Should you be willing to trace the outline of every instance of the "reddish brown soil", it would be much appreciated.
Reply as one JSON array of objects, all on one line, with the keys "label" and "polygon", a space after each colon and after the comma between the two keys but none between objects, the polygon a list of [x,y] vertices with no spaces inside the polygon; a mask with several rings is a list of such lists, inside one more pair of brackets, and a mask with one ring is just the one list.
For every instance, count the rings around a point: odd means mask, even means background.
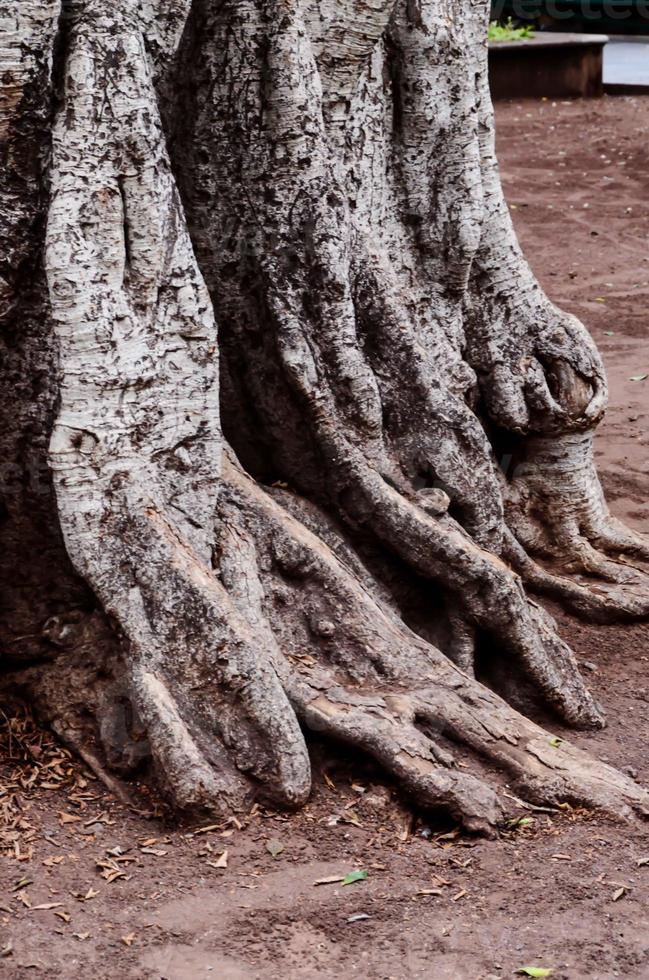
[{"label": "reddish brown soil", "polygon": [[[15,854],[1,859],[0,974],[13,978],[164,978],[168,980],[342,977],[449,980],[508,978],[526,964],[553,968],[555,978],[649,978],[649,866],[637,865],[649,852],[648,831],[573,814],[551,817],[536,813],[534,822],[488,842],[441,836],[410,817],[362,762],[332,763],[319,748],[313,801],[294,818],[258,812],[242,830],[226,826],[195,836],[137,816],[113,801],[92,781],[79,784],[79,769],[65,761],[44,770],[61,752],[45,743],[35,762],[26,765],[14,740],[14,760],[2,763],[0,813],[21,821],[0,838]],[[498,106],[500,152],[507,189],[524,247],[551,296],[585,319],[604,353],[611,378],[612,405],[599,442],[600,463],[614,511],[649,532],[649,382],[631,382],[629,377],[649,372],[649,177],[646,146],[649,99],[608,99],[596,102],[510,104]],[[602,734],[577,736],[577,741],[599,756],[634,771],[649,785],[648,627],[594,628],[565,619],[566,630],[581,659],[588,662],[591,685],[608,709],[611,726]],[[314,885],[316,879],[365,868],[370,876],[358,883]],[[126,876],[107,881],[96,861],[108,862],[108,851]],[[273,858],[266,845],[276,840],[285,848]],[[32,773],[36,780],[31,789],[15,783]],[[213,867],[227,848],[227,868]],[[61,813],[82,819],[62,823]]]}]

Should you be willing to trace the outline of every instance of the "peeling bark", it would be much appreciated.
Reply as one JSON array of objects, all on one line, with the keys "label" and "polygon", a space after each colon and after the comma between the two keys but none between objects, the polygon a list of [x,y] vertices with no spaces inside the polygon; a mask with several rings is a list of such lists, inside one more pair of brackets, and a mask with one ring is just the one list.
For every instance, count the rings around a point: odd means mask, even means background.
[{"label": "peeling bark", "polygon": [[[67,1],[62,5],[18,3],[0,85],[0,139],[8,165],[0,202],[4,340],[10,351],[2,383],[16,410],[3,416],[2,447],[18,474],[6,481],[7,537],[1,573],[8,594],[1,635],[8,657],[2,688],[32,698],[45,719],[110,781],[151,761],[161,786],[178,811],[237,809],[259,794],[288,807],[303,804],[311,788],[305,730],[319,731],[371,754],[423,805],[446,808],[473,831],[493,832],[506,810],[492,763],[535,803],[580,802],[626,816],[647,811],[647,793],[621,775],[563,743],[550,751],[548,734],[515,709],[529,708],[529,690],[570,725],[599,727],[604,721],[552,619],[525,590],[536,588],[599,620],[648,614],[649,592],[641,563],[648,546],[610,518],[592,461],[592,437],[607,400],[602,363],[584,327],[548,302],[519,251],[501,189],[494,148],[482,5],[397,0],[211,0]],[[475,676],[475,649],[487,637],[492,651],[488,674],[510,703]],[[471,772],[453,765],[458,744],[471,753]],[[508,474],[498,464],[503,445],[517,464]],[[36,495],[28,477],[34,459],[43,484]],[[34,559],[22,561],[19,548],[38,540]],[[38,163],[24,172],[23,152]]]}]

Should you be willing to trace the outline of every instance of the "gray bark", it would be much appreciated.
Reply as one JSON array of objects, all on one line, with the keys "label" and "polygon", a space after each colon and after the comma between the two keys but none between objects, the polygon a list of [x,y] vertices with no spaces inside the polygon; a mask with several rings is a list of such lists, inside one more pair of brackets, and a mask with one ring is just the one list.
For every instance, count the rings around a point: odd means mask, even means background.
[{"label": "gray bark", "polygon": [[[5,167],[0,200],[2,246],[4,533],[2,553],[4,691],[30,697],[46,720],[119,792],[115,779],[151,762],[163,789],[177,810],[238,808],[256,794],[295,807],[310,794],[307,730],[319,731],[370,753],[422,804],[448,809],[473,830],[489,831],[503,818],[504,799],[486,758],[535,803],[575,801],[624,815],[648,810],[645,790],[566,744],[552,748],[547,733],[523,715],[538,700],[571,725],[598,726],[604,722],[556,625],[528,591],[546,592],[599,621],[648,614],[646,573],[618,556],[649,557],[647,545],[611,519],[597,479],[591,445],[608,397],[602,363],[586,329],[545,298],[518,247],[498,176],[486,67],[486,11],[481,4],[442,5],[435,0],[180,0],[27,2],[0,5],[0,137]],[[454,767],[453,746],[471,749],[472,771]],[[503,445],[518,464],[508,475],[497,464]],[[475,650],[488,640],[490,655],[476,678]],[[570,571],[588,572],[591,583],[567,578]]]}]

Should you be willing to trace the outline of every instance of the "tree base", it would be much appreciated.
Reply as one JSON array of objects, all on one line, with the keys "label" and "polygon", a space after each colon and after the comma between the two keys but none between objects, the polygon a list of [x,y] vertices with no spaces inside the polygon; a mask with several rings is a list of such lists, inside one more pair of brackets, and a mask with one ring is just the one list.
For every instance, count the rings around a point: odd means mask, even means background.
[{"label": "tree base", "polygon": [[[136,537],[145,542],[149,574],[139,574],[140,600],[125,613],[115,609],[128,636],[123,672],[93,649],[61,654],[50,666],[27,669],[13,682],[71,747],[88,750],[99,764],[128,775],[150,757],[167,799],[176,811],[221,813],[247,808],[255,796],[290,808],[304,803],[310,792],[309,758],[301,726],[367,753],[393,775],[418,805],[447,811],[471,832],[491,834],[512,810],[503,782],[518,796],[537,805],[582,804],[622,818],[649,814],[649,795],[629,779],[538,727],[404,626],[357,559],[346,563],[346,544],[338,537],[337,554],[281,507],[286,493],[266,494],[229,461],[220,508],[220,582],[197,562],[152,510],[141,513]],[[168,637],[164,646],[150,643],[152,635]]]},{"label": "tree base", "polygon": [[[7,403],[19,392],[21,432],[4,441],[13,454],[50,431],[47,493],[38,503],[42,526],[58,527],[56,570],[65,582],[47,590],[53,609],[33,641],[47,659],[6,679],[108,780],[149,762],[176,812],[232,811],[263,797],[288,808],[304,803],[312,786],[305,728],[370,754],[424,807],[445,808],[470,830],[489,834],[506,817],[502,778],[537,805],[584,804],[623,816],[647,812],[647,794],[620,774],[555,739],[474,677],[482,646],[487,642],[512,703],[524,704],[527,685],[565,723],[596,728],[604,723],[552,618],[526,595],[523,578],[588,612],[649,613],[642,579],[620,582],[619,564],[597,551],[637,550],[609,519],[593,465],[589,439],[607,401],[603,366],[585,330],[544,298],[519,252],[496,172],[483,29],[484,17],[474,4],[454,18],[436,2],[365,5],[363,40],[335,19],[352,17],[356,4],[324,4],[322,23],[295,0],[67,2],[62,21],[36,16],[27,4],[9,57],[27,65],[24,86],[37,103],[55,51],[61,51],[62,95],[53,130],[46,234],[47,293],[40,296],[33,347],[55,334],[59,368],[45,371],[47,397],[20,386],[18,376],[37,376],[29,357],[12,368]],[[24,116],[45,128],[49,117],[44,95],[35,111],[28,98],[8,107],[9,158],[20,207],[6,202],[8,249],[29,255],[16,215],[40,219],[41,173],[25,185],[13,152],[26,130]],[[544,541],[538,523],[551,529],[554,558],[605,578],[613,591],[570,582],[549,572],[529,557]],[[494,424],[523,439],[534,465],[508,482],[496,464]],[[404,625],[401,602],[389,596],[400,562],[422,586],[417,632]],[[265,491],[228,458],[219,415],[238,455],[263,483],[283,479],[300,489]],[[33,514],[18,479],[11,537],[13,549]],[[380,553],[373,565],[388,570],[385,583],[363,565],[367,553]],[[552,493],[538,460],[560,478]],[[189,79],[174,92],[170,65]],[[327,43],[335,38],[335,65],[327,61]]]}]

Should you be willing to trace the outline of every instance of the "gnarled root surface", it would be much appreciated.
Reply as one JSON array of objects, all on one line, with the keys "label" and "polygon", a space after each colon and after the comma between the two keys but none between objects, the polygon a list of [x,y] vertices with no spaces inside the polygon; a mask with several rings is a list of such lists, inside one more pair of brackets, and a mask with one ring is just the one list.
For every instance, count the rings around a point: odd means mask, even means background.
[{"label": "gnarled root surface", "polygon": [[[590,433],[605,404],[604,372],[584,329],[547,303],[515,245],[493,158],[481,21],[474,6],[452,24],[438,3],[308,3],[295,0],[221,0],[166,4],[72,0],[63,6],[64,94],[54,124],[46,257],[50,307],[60,354],[59,407],[48,454],[61,530],[74,571],[93,593],[48,621],[41,635],[57,653],[9,678],[109,782],[150,760],[173,807],[184,811],[237,809],[256,794],[293,808],[311,791],[306,728],[370,753],[423,805],[445,808],[473,831],[491,832],[506,812],[502,778],[535,804],[583,803],[623,817],[648,811],[648,794],[627,778],[548,734],[474,677],[475,645],[486,636],[504,674],[530,688],[563,722],[598,727],[604,721],[551,617],[526,594],[524,580],[599,618],[649,613],[645,581],[602,553],[647,553],[607,512],[590,454]],[[418,618],[422,635],[406,627],[391,581],[404,567],[429,589]],[[494,425],[521,440],[525,465],[508,481],[495,460]],[[176,140],[172,169],[156,96],[156,77]],[[543,549],[563,566],[559,577],[529,556]],[[248,476],[223,441],[220,406],[234,450],[261,482]],[[174,62],[188,73],[190,94],[167,73]],[[604,580],[604,586],[564,578],[574,568]],[[440,618],[445,642],[429,642]],[[361,14],[361,34],[346,22]],[[219,347],[224,361],[219,393]]]},{"label": "gnarled root surface", "polygon": [[265,493],[230,460],[225,463],[219,515],[219,581],[149,500],[119,500],[119,513],[129,512],[128,521],[107,530],[102,544],[108,560],[134,572],[131,587],[110,609],[124,632],[125,673],[118,682],[98,684],[105,664],[79,665],[62,657],[56,669],[71,672],[72,689],[53,684],[46,671],[33,669],[22,674],[23,687],[73,745],[86,736],[88,712],[97,712],[100,749],[116,770],[128,773],[149,751],[169,799],[178,809],[224,811],[246,805],[255,794],[289,807],[305,802],[310,790],[309,758],[300,725],[366,752],[378,761],[422,806],[446,809],[473,832],[492,833],[511,805],[503,781],[519,796],[539,805],[584,804],[618,816],[649,815],[649,795],[628,778],[553,736],[512,709],[501,698],[452,664],[446,656],[406,628],[395,610],[377,596],[369,574],[348,564],[342,539],[337,554],[283,507],[285,492]]},{"label": "gnarled root surface", "polygon": [[[531,438],[526,441],[523,460],[518,461],[507,494],[508,521],[518,540],[529,553],[539,555],[549,562],[556,574],[551,575],[523,560],[518,570],[540,589],[564,599],[574,608],[603,621],[615,617],[645,617],[649,611],[649,543],[611,516],[598,480],[593,457],[593,431],[567,433],[561,436]],[[580,578],[567,581],[563,577],[568,572]]]}]

